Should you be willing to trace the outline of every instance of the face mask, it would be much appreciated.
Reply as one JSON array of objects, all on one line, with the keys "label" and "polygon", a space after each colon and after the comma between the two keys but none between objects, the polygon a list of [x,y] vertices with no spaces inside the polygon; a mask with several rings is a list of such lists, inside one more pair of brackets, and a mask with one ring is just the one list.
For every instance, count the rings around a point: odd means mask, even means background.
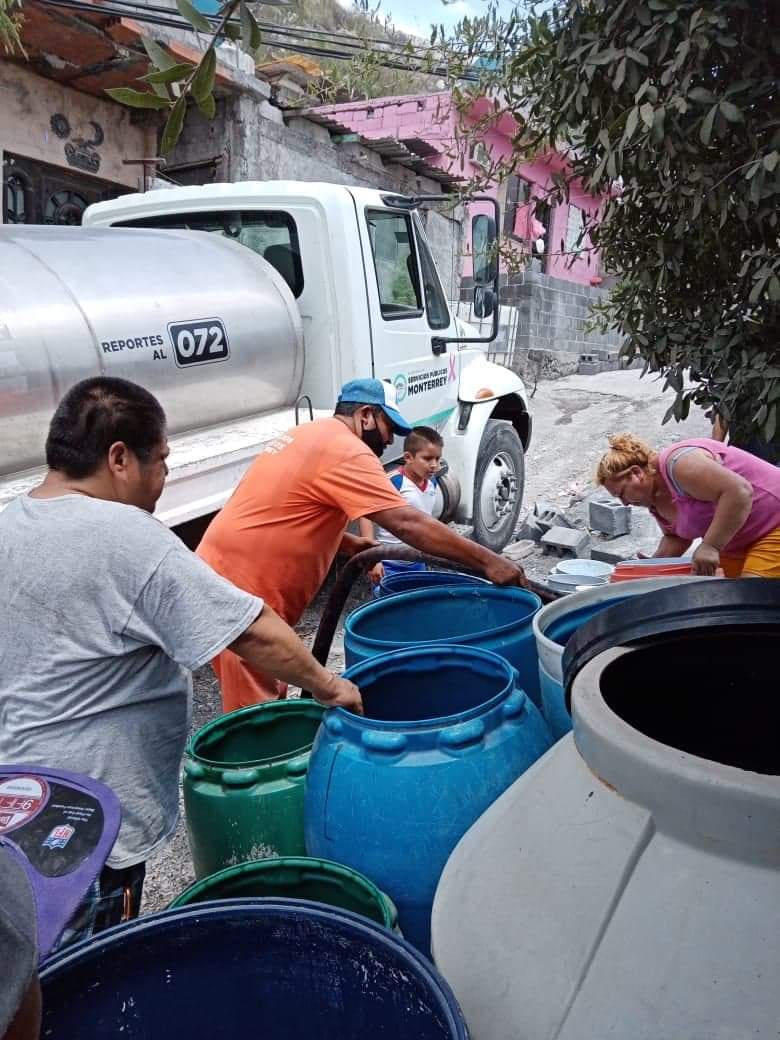
[{"label": "face mask", "polygon": [[381,457],[385,449],[385,445],[381,433],[378,428],[361,431],[361,437],[363,441],[377,457]]}]

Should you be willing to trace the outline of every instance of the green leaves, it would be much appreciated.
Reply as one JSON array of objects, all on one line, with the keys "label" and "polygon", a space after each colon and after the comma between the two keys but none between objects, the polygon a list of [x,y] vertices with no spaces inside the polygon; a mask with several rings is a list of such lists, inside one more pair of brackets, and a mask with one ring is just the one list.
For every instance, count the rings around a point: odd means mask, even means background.
[{"label": "green leaves", "polygon": [[[556,140],[571,148],[567,177],[602,193],[617,174],[622,178],[621,194],[606,199],[597,235],[602,266],[614,275],[614,289],[598,303],[598,320],[624,335],[627,355],[643,357],[647,371],[669,376],[669,419],[681,419],[696,407],[717,407],[737,431],[778,438],[780,403],[780,257],[777,243],[780,226],[780,130],[776,109],[776,57],[772,40],[774,9],[771,0],[652,0],[640,3],[559,3],[552,21],[549,42],[541,37],[532,63],[511,60],[502,83],[514,111],[524,114],[537,142]],[[682,383],[681,373],[692,371],[694,383]]]},{"label": "green leaves", "polygon": [[142,37],[142,43],[151,62],[158,70],[170,69],[176,64],[175,60],[160,46],[155,41],[148,37]]},{"label": "green leaves", "polygon": [[183,128],[186,111],[186,96],[182,95],[176,102],[173,107],[166,123],[162,136],[160,146],[160,151],[162,155],[166,155],[173,150],[181,134]]},{"label": "green leaves", "polygon": [[718,105],[713,105],[703,120],[700,128],[699,137],[703,145],[708,146],[711,138],[715,119],[718,111]]},{"label": "green leaves", "polygon": [[183,81],[194,71],[195,66],[189,63],[172,64],[167,69],[158,69],[144,76],[140,77],[141,81],[152,85],[157,84],[165,85]]},{"label": "green leaves", "polygon": [[217,65],[215,49],[211,45],[204,55],[192,82],[192,93],[197,103],[202,103],[211,93],[214,86]]},{"label": "green leaves", "polygon": [[729,122],[736,123],[743,122],[744,118],[741,110],[734,104],[728,101],[723,100],[719,102],[718,108],[721,113]]},{"label": "green leaves", "polygon": [[206,17],[196,10],[188,0],[176,0],[176,5],[180,15],[196,29],[203,32],[212,33],[212,24]]},{"label": "green leaves", "polygon": [[209,95],[200,100],[197,101],[198,108],[204,117],[209,120],[213,119],[216,113],[216,103],[213,95],[209,93]]},{"label": "green leaves", "polygon": [[106,89],[106,93],[114,100],[127,106],[139,109],[156,109],[160,110],[170,107],[170,101],[160,97],[155,94],[124,87]]},{"label": "green leaves", "polygon": [[259,26],[246,1],[247,0],[241,0],[240,7],[241,36],[243,49],[252,54],[262,44],[262,34]]}]

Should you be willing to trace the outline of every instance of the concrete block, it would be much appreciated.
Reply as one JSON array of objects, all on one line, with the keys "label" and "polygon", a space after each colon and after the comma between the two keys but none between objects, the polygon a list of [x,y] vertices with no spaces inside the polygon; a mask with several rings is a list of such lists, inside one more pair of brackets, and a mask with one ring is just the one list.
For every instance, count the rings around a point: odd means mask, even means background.
[{"label": "concrete block", "polygon": [[521,560],[530,556],[535,552],[536,546],[536,542],[531,539],[522,539],[512,543],[504,548],[503,555],[515,561]]},{"label": "concrete block", "polygon": [[570,529],[573,525],[562,512],[551,504],[541,501],[537,501],[534,506],[533,517],[533,522],[545,532],[556,526]]},{"label": "concrete block", "polygon": [[542,536],[545,532],[542,528],[537,525],[530,515],[521,523],[516,532],[520,540],[530,540],[534,542],[539,542]]},{"label": "concrete block", "polygon": [[613,565],[620,563],[629,558],[628,554],[601,548],[593,547],[590,552],[590,558]]},{"label": "concrete block", "polygon": [[599,531],[611,537],[618,537],[629,533],[631,529],[631,508],[614,499],[607,501],[595,499],[589,502],[589,526],[591,530]]},{"label": "concrete block", "polygon": [[585,362],[580,362],[577,370],[578,374],[591,375],[599,374],[603,368],[600,362],[591,363]]},{"label": "concrete block", "polygon": [[584,556],[590,544],[589,538],[586,533],[576,529],[555,526],[544,534],[541,540],[541,544],[560,553],[570,552],[575,558]]}]

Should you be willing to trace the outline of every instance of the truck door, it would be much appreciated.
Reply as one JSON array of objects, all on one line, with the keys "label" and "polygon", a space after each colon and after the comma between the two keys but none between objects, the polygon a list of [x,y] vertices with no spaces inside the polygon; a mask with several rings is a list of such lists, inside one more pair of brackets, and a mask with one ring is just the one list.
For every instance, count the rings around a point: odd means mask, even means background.
[{"label": "truck door", "polygon": [[442,427],[456,405],[459,374],[457,344],[443,344],[435,349],[432,341],[437,337],[451,334],[452,321],[435,265],[418,216],[409,211],[381,206],[365,207],[361,229],[366,265],[367,291],[372,314],[374,376],[392,381],[404,416],[413,424]]}]

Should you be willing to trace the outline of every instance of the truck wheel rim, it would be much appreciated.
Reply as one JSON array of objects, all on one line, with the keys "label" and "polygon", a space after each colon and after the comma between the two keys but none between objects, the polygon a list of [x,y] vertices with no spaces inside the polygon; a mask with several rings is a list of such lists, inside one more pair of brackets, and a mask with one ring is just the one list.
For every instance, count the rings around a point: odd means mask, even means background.
[{"label": "truck wheel rim", "polygon": [[511,456],[504,452],[498,452],[490,460],[483,476],[480,491],[480,512],[483,524],[490,530],[494,530],[504,525],[514,512],[517,496],[517,476],[515,466]]}]

